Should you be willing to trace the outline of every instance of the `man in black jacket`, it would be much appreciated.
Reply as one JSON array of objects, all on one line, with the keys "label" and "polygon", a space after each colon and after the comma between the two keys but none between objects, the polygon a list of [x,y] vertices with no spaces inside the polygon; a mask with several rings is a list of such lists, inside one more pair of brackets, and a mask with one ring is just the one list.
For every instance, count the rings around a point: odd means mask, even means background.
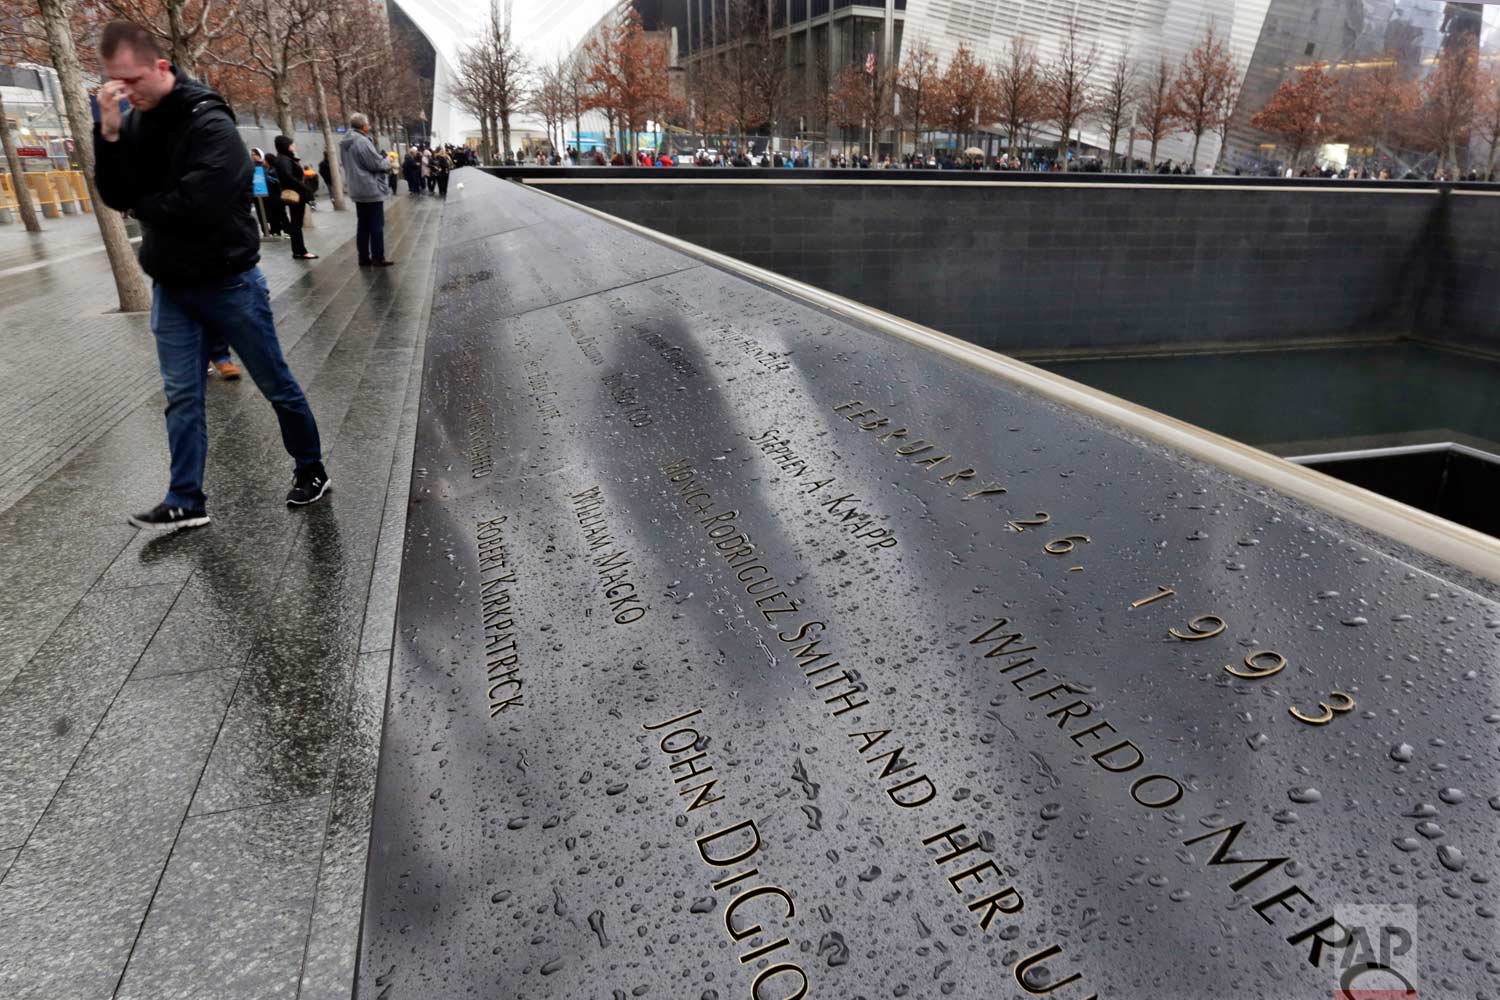
[{"label": "man in black jacket", "polygon": [[[296,464],[287,505],[302,506],[319,500],[328,488],[316,423],[304,395],[283,358],[274,327],[267,284],[258,267],[260,234],[250,207],[251,164],[226,102],[209,88],[181,74],[163,57],[150,31],[127,21],[108,23],[101,38],[100,55],[109,81],[98,91],[99,121],[95,128],[96,179],[102,199],[113,209],[131,213],[141,222],[140,264],[154,280],[151,320],[167,402],[166,419],[171,457],[171,481],[164,501],[151,510],[128,518],[137,527],[164,530],[209,524],[203,487],[207,440],[204,405],[208,334],[220,336],[234,348],[258,387],[276,410],[284,445]],[[128,99],[132,109],[121,114],[120,99]]]}]

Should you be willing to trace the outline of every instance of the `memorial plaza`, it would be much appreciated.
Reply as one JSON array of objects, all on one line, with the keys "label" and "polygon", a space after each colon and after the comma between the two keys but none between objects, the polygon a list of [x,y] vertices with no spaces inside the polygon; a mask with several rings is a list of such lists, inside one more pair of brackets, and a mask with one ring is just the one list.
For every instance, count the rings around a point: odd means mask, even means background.
[{"label": "memorial plaza", "polygon": [[[0,642],[0,1000],[923,1000],[1500,999],[1500,183],[1500,23],[1482,4],[1403,0],[777,2],[540,0],[482,8],[424,0],[150,5],[96,25],[63,0],[0,0]],[[733,79],[757,80],[770,105],[731,100]],[[295,73],[265,54],[278,31]]]}]

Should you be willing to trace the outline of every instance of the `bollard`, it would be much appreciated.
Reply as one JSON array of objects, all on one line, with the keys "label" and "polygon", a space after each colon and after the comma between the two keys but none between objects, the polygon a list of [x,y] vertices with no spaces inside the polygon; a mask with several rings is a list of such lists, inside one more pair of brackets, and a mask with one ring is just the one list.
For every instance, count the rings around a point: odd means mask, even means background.
[{"label": "bollard", "polygon": [[7,223],[16,221],[19,217],[19,209],[12,189],[10,177],[7,172],[6,174],[0,174],[0,222]]},{"label": "bollard", "polygon": [[76,194],[68,171],[50,171],[47,176],[53,188],[54,195],[63,214],[70,215],[79,214],[80,210],[76,200]]},{"label": "bollard", "polygon": [[24,173],[26,184],[39,204],[45,217],[50,218],[56,218],[61,214],[60,207],[55,191],[46,172]]}]

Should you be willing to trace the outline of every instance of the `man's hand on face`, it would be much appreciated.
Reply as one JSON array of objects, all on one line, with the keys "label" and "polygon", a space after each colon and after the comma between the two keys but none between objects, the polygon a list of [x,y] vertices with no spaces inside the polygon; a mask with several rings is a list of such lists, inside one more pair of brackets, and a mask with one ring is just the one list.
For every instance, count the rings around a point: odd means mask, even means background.
[{"label": "man's hand on face", "polygon": [[119,136],[122,118],[119,104],[124,95],[124,83],[112,80],[103,85],[98,92],[97,97],[99,108],[101,133],[106,142],[115,142]]}]

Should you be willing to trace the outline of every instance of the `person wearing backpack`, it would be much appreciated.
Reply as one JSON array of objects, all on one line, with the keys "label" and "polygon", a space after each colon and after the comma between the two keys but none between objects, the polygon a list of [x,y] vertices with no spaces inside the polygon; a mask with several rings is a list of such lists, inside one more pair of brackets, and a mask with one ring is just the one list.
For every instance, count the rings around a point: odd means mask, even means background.
[{"label": "person wearing backpack", "polygon": [[[141,224],[140,265],[154,281],[151,322],[167,404],[165,416],[170,454],[170,480],[164,500],[152,509],[126,518],[138,528],[165,531],[209,525],[204,482],[208,439],[205,406],[208,338],[222,337],[234,348],[256,385],[275,410],[284,447],[295,463],[287,506],[306,506],[322,498],[329,488],[316,421],[304,393],[287,365],[277,338],[267,282],[258,267],[260,235],[251,206],[252,165],[227,102],[212,89],[180,73],[163,55],[151,30],[131,22],[112,21],[103,30],[98,51],[108,81],[98,91],[99,118],[94,131],[96,183],[102,200],[114,210],[131,213]],[[121,111],[122,97],[133,107]]]}]

